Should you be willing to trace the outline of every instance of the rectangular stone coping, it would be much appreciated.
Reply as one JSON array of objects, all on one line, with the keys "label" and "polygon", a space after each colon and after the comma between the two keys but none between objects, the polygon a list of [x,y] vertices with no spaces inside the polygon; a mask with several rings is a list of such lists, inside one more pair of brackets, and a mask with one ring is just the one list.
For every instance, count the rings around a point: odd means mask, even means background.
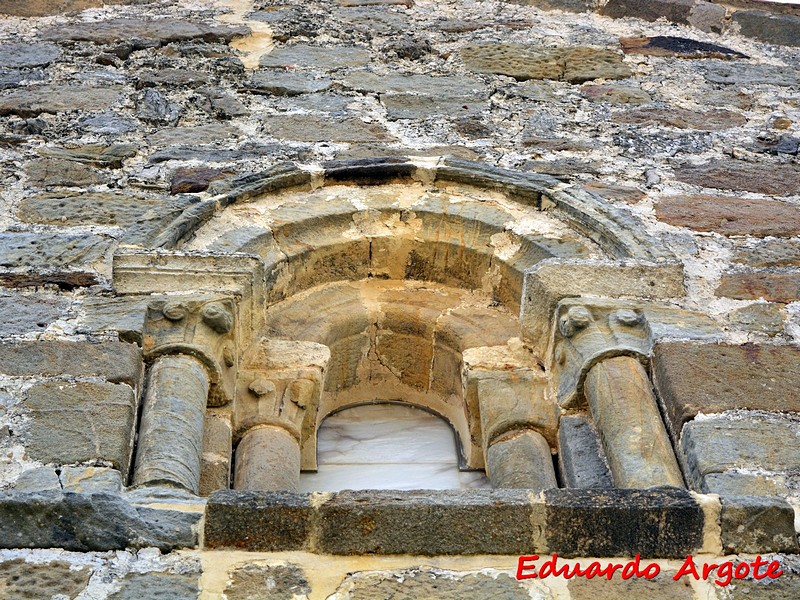
[{"label": "rectangular stone coping", "polygon": [[604,557],[640,555],[655,558],[681,558],[704,547],[705,510],[693,494],[675,487],[644,490],[607,489],[603,490],[554,489],[538,495],[528,490],[501,489],[487,490],[348,491],[329,493],[252,492],[221,490],[210,495],[206,511],[204,541],[206,549],[236,549],[254,551],[279,551],[300,550],[333,555],[395,554],[440,555],[475,554],[525,554],[555,552],[563,556],[591,556]]}]

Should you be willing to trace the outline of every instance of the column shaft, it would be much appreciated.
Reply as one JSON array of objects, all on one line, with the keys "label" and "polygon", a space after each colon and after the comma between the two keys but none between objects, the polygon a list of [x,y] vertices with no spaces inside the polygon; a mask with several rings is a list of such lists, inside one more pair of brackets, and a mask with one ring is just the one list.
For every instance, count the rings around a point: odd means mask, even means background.
[{"label": "column shaft", "polygon": [[234,488],[238,490],[261,491],[275,491],[279,490],[296,491],[299,486],[300,464],[300,446],[294,436],[282,427],[266,425],[249,430],[240,441],[236,451],[236,463],[234,481]]},{"label": "column shaft", "polygon": [[522,430],[512,436],[492,444],[487,451],[487,469],[493,488],[519,488],[540,491],[558,487],[549,445],[542,435],[532,430]]},{"label": "column shaft", "polygon": [[168,483],[182,487],[196,494],[199,490],[204,419],[209,389],[209,378],[204,366],[195,358],[183,355],[158,357],[149,370],[139,434],[133,485]]},{"label": "column shaft", "polygon": [[684,482],[657,405],[650,381],[642,364],[633,357],[623,356],[605,360],[594,366],[587,375],[584,389],[594,421],[600,433],[616,486],[622,488],[645,488],[662,485],[684,487]]}]

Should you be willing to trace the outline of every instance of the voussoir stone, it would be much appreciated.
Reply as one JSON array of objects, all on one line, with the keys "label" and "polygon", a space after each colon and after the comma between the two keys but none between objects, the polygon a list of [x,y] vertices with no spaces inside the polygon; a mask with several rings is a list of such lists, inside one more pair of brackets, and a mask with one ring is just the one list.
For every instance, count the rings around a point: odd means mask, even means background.
[{"label": "voussoir stone", "polygon": [[698,194],[670,196],[660,199],[656,205],[656,214],[659,220],[678,226],[687,227],[696,231],[711,231],[726,235],[738,235],[786,237],[800,234],[800,211],[797,205],[772,200],[752,199]]},{"label": "voussoir stone", "polygon": [[159,46],[174,42],[193,40],[200,40],[208,42],[230,42],[233,38],[250,34],[249,28],[242,26],[215,25],[170,19],[136,19],[120,18],[97,22],[78,23],[69,25],[60,25],[44,32],[41,37],[45,40],[58,42],[71,41],[85,41],[101,44],[113,44],[119,42],[132,43],[136,48]]},{"label": "voussoir stone", "polygon": [[800,167],[792,164],[757,164],[733,160],[713,160],[707,163],[698,165],[684,164],[675,168],[675,177],[680,181],[704,187],[739,190],[774,195],[790,195],[800,193]]},{"label": "voussoir stone", "polygon": [[46,381],[32,386],[21,406],[30,414],[31,423],[26,442],[26,449],[31,457],[44,463],[65,464],[103,460],[111,463],[126,476],[130,462],[133,440],[137,401],[133,390],[129,385],[104,383]]},{"label": "voussoir stone", "polygon": [[586,47],[566,47],[550,48],[512,43],[471,44],[462,48],[461,56],[467,69],[480,73],[507,75],[521,81],[533,79],[549,79],[580,83],[600,78],[609,79],[625,79],[632,75],[630,68],[622,61],[622,57],[617,52]]},{"label": "voussoir stone", "polygon": [[796,394],[800,381],[800,348],[793,346],[761,345],[699,344],[688,342],[657,343],[654,351],[653,366],[653,380],[673,430],[677,435],[686,422],[692,420],[699,413],[710,414],[735,409],[761,410],[775,412],[800,412],[800,397]]},{"label": "voussoir stone", "polygon": [[122,98],[121,90],[114,88],[109,88],[47,85],[19,90],[0,96],[0,116],[15,115],[25,118],[37,116],[42,113],[49,113],[53,114],[70,111],[84,110],[99,111],[105,110],[117,104]]}]

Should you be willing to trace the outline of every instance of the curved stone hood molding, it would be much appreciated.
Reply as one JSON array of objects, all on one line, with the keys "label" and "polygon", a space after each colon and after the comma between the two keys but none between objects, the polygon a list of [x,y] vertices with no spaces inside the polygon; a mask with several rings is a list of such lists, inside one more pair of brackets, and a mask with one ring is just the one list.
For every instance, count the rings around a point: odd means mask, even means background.
[{"label": "curved stone hood molding", "polygon": [[337,184],[371,185],[415,181],[430,185],[460,184],[484,190],[499,191],[521,204],[548,211],[576,231],[597,243],[611,259],[666,260],[675,258],[658,241],[647,235],[643,227],[631,213],[612,205],[599,196],[578,186],[566,184],[550,176],[533,173],[524,173],[467,160],[448,158],[407,159],[387,157],[326,162],[321,167],[282,163],[262,172],[211,185],[208,192],[213,196],[192,207],[162,231],[154,234],[153,247],[168,249],[178,247],[214,215],[232,204],[248,201],[256,197],[298,187],[308,189]]}]

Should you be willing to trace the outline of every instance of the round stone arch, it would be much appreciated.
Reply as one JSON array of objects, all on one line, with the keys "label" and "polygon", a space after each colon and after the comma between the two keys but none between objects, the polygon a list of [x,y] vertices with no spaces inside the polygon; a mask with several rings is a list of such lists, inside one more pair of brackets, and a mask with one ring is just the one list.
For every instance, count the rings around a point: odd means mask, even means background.
[{"label": "round stone arch", "polygon": [[[498,367],[529,383],[540,415],[524,425],[539,429],[554,448],[557,423],[555,405],[545,397],[543,360],[522,342],[519,317],[525,272],[546,259],[658,258],[659,250],[629,224],[631,218],[594,195],[546,176],[513,172],[474,162],[438,159],[413,162],[402,158],[326,163],[322,168],[286,165],[227,184],[229,188],[193,211],[205,215],[203,226],[173,228],[184,233],[174,244],[185,250],[256,255],[264,263],[266,282],[264,327],[257,338],[319,344],[330,349],[314,410],[307,410],[295,429],[302,449],[302,468],[316,468],[316,430],[327,414],[369,401],[405,402],[432,411],[446,419],[457,431],[465,466],[483,468],[485,443],[476,387]],[[245,434],[235,421],[254,427],[253,411],[234,408],[234,429]],[[236,402],[246,406],[253,394],[239,394]],[[257,358],[245,360],[257,372]]]},{"label": "round stone arch", "polygon": [[[256,430],[261,438],[282,429],[282,448],[294,457],[286,463],[307,469],[316,468],[316,430],[325,416],[348,406],[377,400],[406,402],[438,413],[455,427],[467,467],[484,468],[488,448],[498,440],[512,439],[520,431],[535,432],[539,446],[557,448],[559,409],[549,388],[547,324],[557,301],[580,291],[547,295],[537,322],[544,333],[531,339],[526,314],[538,310],[534,296],[525,290],[530,273],[553,261],[593,271],[592,261],[606,261],[600,269],[626,262],[664,264],[671,257],[649,238],[632,214],[612,206],[598,196],[545,175],[514,172],[467,161],[447,159],[384,159],[326,163],[322,167],[287,164],[219,185],[157,236],[156,245],[185,257],[203,256],[222,265],[225,260],[254,260],[261,275],[251,280],[247,301],[238,304],[249,320],[236,331],[237,351],[224,360],[236,377],[226,410],[232,423],[235,446]],[[183,289],[202,290],[187,281],[177,284]],[[253,489],[270,488],[262,476]],[[642,278],[636,272],[629,278],[637,286]]]}]

